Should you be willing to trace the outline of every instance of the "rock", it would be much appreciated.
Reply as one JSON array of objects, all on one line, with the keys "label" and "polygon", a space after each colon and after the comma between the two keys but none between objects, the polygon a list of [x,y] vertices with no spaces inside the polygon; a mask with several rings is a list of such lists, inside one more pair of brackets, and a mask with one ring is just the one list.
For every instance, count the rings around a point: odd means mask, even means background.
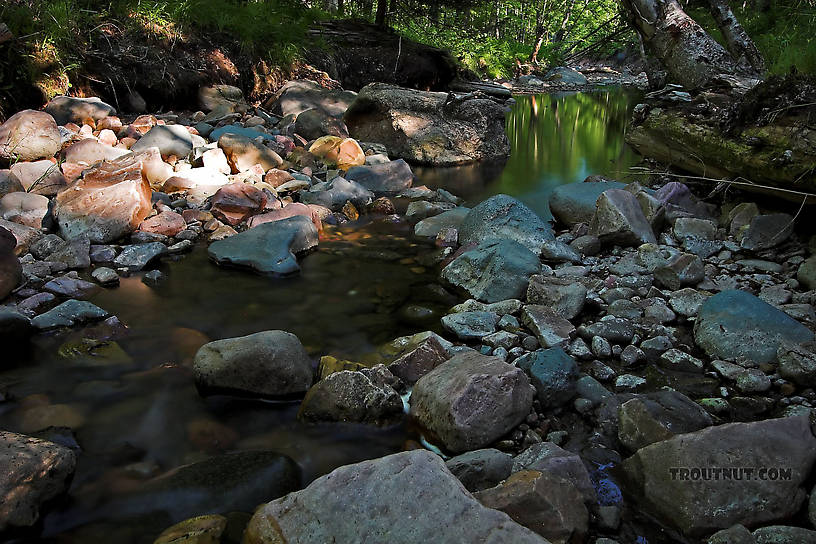
[{"label": "rock", "polygon": [[385,537],[393,544],[425,542],[483,542],[487,544],[546,544],[546,540],[511,520],[506,514],[483,506],[473,498],[446,468],[440,457],[426,450],[419,449],[342,467],[316,480],[304,489],[264,505],[254,513],[244,534],[244,544],[269,544],[281,542],[296,542],[303,544],[336,542],[379,542]]},{"label": "rock", "polygon": [[450,358],[446,350],[436,337],[431,336],[408,349],[388,365],[388,370],[403,381],[406,385],[411,386],[426,374]]},{"label": "rock", "polygon": [[696,316],[703,304],[709,297],[700,292],[690,288],[686,288],[673,292],[669,300],[669,304],[674,311],[681,315],[688,317]]},{"label": "rock", "polygon": [[220,188],[230,182],[228,177],[217,170],[212,168],[202,167],[177,172],[171,177],[166,180],[163,185],[162,191],[169,194],[183,191],[187,193],[187,200],[196,204],[201,204],[209,197],[213,195]]},{"label": "rock", "polygon": [[361,166],[365,164],[365,154],[357,141],[352,138],[342,138],[335,136],[323,136],[315,141],[309,148],[309,153],[320,159],[329,167],[335,167],[341,170],[347,170],[356,166]]},{"label": "rock", "polygon": [[700,308],[694,328],[694,341],[712,357],[732,360],[741,357],[756,363],[767,363],[776,361],[777,350],[782,342],[800,343],[812,341],[814,337],[813,333],[791,317],[747,292],[736,290],[729,290],[717,294],[707,300]]},{"label": "rock", "polygon": [[597,499],[596,492],[586,467],[578,455],[565,450],[551,442],[543,442],[529,447],[514,458],[513,469],[514,473],[525,470],[531,470],[549,473],[556,477],[569,481],[576,487],[585,503],[590,504],[595,503]]},{"label": "rock", "polygon": [[737,524],[727,529],[720,530],[711,536],[706,542],[708,544],[756,544],[756,541],[750,531],[742,525]]},{"label": "rock", "polygon": [[81,301],[72,299],[65,302],[48,311],[33,318],[31,322],[34,327],[41,330],[48,330],[63,327],[70,327],[104,319],[111,314],[87,301]]},{"label": "rock", "polygon": [[545,81],[556,81],[562,83],[573,85],[586,85],[588,82],[586,77],[580,72],[574,69],[567,67],[561,66],[550,69],[544,76]]},{"label": "rock", "polygon": [[49,200],[45,196],[23,192],[14,192],[6,195],[0,198],[0,215],[3,219],[37,229],[42,228],[42,222],[48,211]]},{"label": "rock", "polygon": [[253,215],[262,211],[267,203],[267,197],[264,191],[246,183],[231,183],[220,188],[212,198],[211,212],[217,218],[232,226],[238,225]]},{"label": "rock", "polygon": [[152,128],[134,144],[130,148],[132,152],[137,153],[141,151],[145,151],[149,148],[154,147],[158,148],[162,158],[166,159],[172,155],[180,159],[186,158],[193,150],[192,138],[190,132],[183,125],[157,125]]},{"label": "rock", "polygon": [[298,202],[286,204],[283,208],[250,217],[247,223],[250,228],[253,228],[264,223],[268,223],[282,220],[290,217],[301,216],[309,218],[320,232],[323,227],[320,216],[313,206],[303,204]]},{"label": "rock", "polygon": [[[85,236],[63,241],[57,236],[53,234],[56,243],[47,247],[42,249],[47,249],[40,258],[50,262],[56,262],[64,264],[69,269],[84,269],[89,267],[91,263],[90,254],[90,241]],[[48,237],[46,237],[31,246],[32,254],[37,250]]]},{"label": "rock", "polygon": [[711,417],[703,408],[684,395],[676,391],[660,391],[637,396],[622,403],[618,410],[618,439],[628,450],[633,452],[648,445],[668,439],[677,435],[700,430],[713,424]]},{"label": "rock", "polygon": [[666,288],[675,291],[686,285],[696,285],[704,279],[705,275],[705,270],[702,260],[696,255],[685,253],[680,253],[671,258],[666,265],[656,268],[654,274],[655,280],[660,284]]},{"label": "rock", "polygon": [[414,176],[409,165],[401,159],[386,163],[368,166],[354,166],[345,173],[345,179],[359,183],[377,195],[394,196],[411,187]]},{"label": "rock", "polygon": [[780,342],[777,352],[778,370],[780,376],[804,387],[813,387],[816,383],[816,354],[814,351],[815,346],[811,343],[798,343],[785,340]]},{"label": "rock", "polygon": [[541,253],[541,248],[545,242],[553,240],[554,236],[551,226],[545,222],[528,207],[518,200],[514,198],[503,194],[499,194],[488,199],[471,209],[459,227],[459,240],[461,245],[478,244],[491,239],[506,239],[515,241],[523,245],[537,256]]},{"label": "rock", "polygon": [[350,201],[359,209],[363,209],[373,201],[374,195],[373,193],[358,183],[349,181],[341,177],[336,177],[321,188],[315,188],[300,193],[301,201],[306,204],[315,204],[320,205],[335,211],[341,210],[345,203]]},{"label": "rock", "polygon": [[481,491],[495,486],[510,476],[513,463],[513,457],[496,449],[491,448],[472,451],[454,457],[446,461],[446,468],[471,492]]},{"label": "rock", "polygon": [[56,295],[78,299],[87,298],[98,291],[98,287],[93,283],[85,281],[76,277],[66,275],[54,279],[44,284],[43,289]]},{"label": "rock", "polygon": [[597,235],[603,244],[632,245],[637,246],[643,243],[656,243],[655,235],[638,202],[633,194],[623,189],[610,189],[601,194],[597,201],[595,213],[590,224],[590,234]]},{"label": "rock", "polygon": [[41,159],[49,159],[55,156],[61,146],[61,136],[54,118],[47,113],[33,110],[23,110],[9,117],[6,122],[0,125],[0,164],[7,164],[22,161],[35,161]]},{"label": "rock", "polygon": [[752,251],[758,251],[772,248],[787,240],[793,232],[794,222],[794,218],[788,214],[778,213],[780,214],[758,215],[753,218],[744,233],[740,245],[744,249]]},{"label": "rock", "polygon": [[17,242],[15,237],[11,232],[0,226],[0,301],[6,298],[17,286],[22,280],[22,267],[17,257],[14,252]]},{"label": "rock", "polygon": [[805,260],[799,267],[797,273],[797,280],[809,290],[816,290],[816,255],[814,255]]},{"label": "rock", "polygon": [[265,142],[269,141],[270,142],[276,140],[274,135],[259,130],[254,128],[248,128],[238,124],[231,124],[227,125],[221,126],[211,131],[208,137],[211,141],[216,142],[220,140],[222,135],[229,134],[255,141],[259,138]]},{"label": "rock", "polygon": [[152,544],[178,544],[182,543],[189,544],[217,544],[221,541],[221,537],[227,526],[228,521],[226,517],[216,514],[210,514],[188,519],[178,523],[164,530],[156,539]]},{"label": "rock", "polygon": [[492,100],[479,98],[450,100],[445,93],[427,92],[397,87],[381,83],[373,83],[364,87],[345,113],[344,119],[352,136],[361,141],[379,142],[386,146],[391,156],[404,159],[410,162],[439,166],[448,166],[473,162],[503,160],[509,155],[510,147],[504,128],[505,108]]},{"label": "rock", "polygon": [[171,211],[164,211],[156,215],[148,218],[141,222],[138,229],[139,231],[171,237],[176,235],[186,228],[186,223],[183,217],[178,213]]},{"label": "rock", "polygon": [[128,154],[129,150],[105,145],[94,139],[88,138],[71,144],[63,150],[62,154],[64,159],[63,170],[67,164],[77,165],[81,171],[83,168],[104,160],[111,161]]},{"label": "rock", "polygon": [[527,291],[527,303],[548,306],[557,314],[565,319],[570,320],[578,316],[583,308],[587,293],[586,286],[571,279],[539,275],[530,276],[529,285]]},{"label": "rock", "polygon": [[539,402],[543,408],[555,408],[563,405],[573,398],[576,392],[576,383],[580,375],[577,363],[560,346],[544,350],[539,350],[523,355],[515,360],[514,364],[526,372],[530,377],[530,381],[536,389]]},{"label": "rock", "polygon": [[31,162],[19,162],[12,165],[9,171],[9,176],[20,184],[25,192],[47,196],[53,196],[66,187],[66,180],[61,171],[59,166],[49,160],[40,160]]},{"label": "rock", "polygon": [[[752,526],[789,518],[799,510],[807,495],[801,487],[809,474],[816,456],[816,442],[807,417],[799,416],[748,423],[725,424],[682,435],[644,447],[622,464],[630,483],[629,492],[642,498],[650,510],[688,535],[696,536],[732,526],[737,523]],[[780,477],[780,469],[785,471],[786,477]]]},{"label": "rock", "polygon": [[670,349],[660,355],[658,363],[664,369],[682,372],[703,372],[703,362],[687,353],[677,349]]},{"label": "rock", "polygon": [[324,135],[336,136],[342,138],[348,137],[348,130],[344,123],[338,118],[330,116],[316,108],[310,108],[298,114],[294,125],[294,129],[297,134],[308,140],[317,139]]},{"label": "rock", "polygon": [[507,513],[514,521],[536,532],[554,544],[564,544],[583,541],[588,530],[589,515],[580,494],[573,484],[550,473],[526,470],[515,473],[496,487],[475,493],[474,497],[486,506]]},{"label": "rock", "polygon": [[575,327],[568,321],[559,315],[550,307],[543,305],[525,305],[522,311],[522,321],[536,336],[543,347],[548,348],[565,345],[569,342],[571,334],[575,331]]},{"label": "rock", "polygon": [[[6,169],[0,169],[0,197],[4,196],[9,193],[16,192],[23,192],[26,190],[17,178],[10,175],[10,170]],[[27,164],[25,163],[17,163],[20,164]]]},{"label": "rock", "polygon": [[789,543],[808,544],[816,544],[816,531],[798,527],[776,525],[776,526],[763,527],[755,530],[753,534],[756,544],[785,544]]},{"label": "rock", "polygon": [[446,202],[432,202],[425,200],[417,200],[409,203],[405,214],[410,220],[418,222],[424,219],[438,215],[444,212],[456,208],[454,204]]},{"label": "rock", "polygon": [[74,123],[80,126],[89,121],[95,122],[116,114],[117,110],[97,97],[82,98],[63,96],[56,96],[48,102],[45,108],[45,112],[51,115],[58,125],[65,125],[69,123]]},{"label": "rock", "polygon": [[103,286],[119,285],[120,279],[116,271],[110,268],[104,267],[98,267],[91,273],[92,277]]},{"label": "rock", "polygon": [[277,115],[284,117],[291,115],[297,116],[308,109],[315,109],[329,116],[338,117],[342,115],[357,96],[355,92],[337,89],[328,89],[313,81],[307,80],[291,80],[284,84],[275,94],[267,104],[270,110]]},{"label": "rock", "polygon": [[168,247],[160,242],[152,242],[150,243],[138,244],[125,246],[121,253],[114,259],[113,263],[119,267],[127,268],[130,271],[140,271],[157,258],[166,253]]},{"label": "rock", "polygon": [[74,452],[63,446],[44,440],[6,431],[0,431],[0,470],[4,476],[0,481],[0,532],[17,527],[31,527],[39,520],[41,505],[67,491],[76,467],[76,458]]},{"label": "rock", "polygon": [[495,332],[499,318],[498,314],[492,312],[482,311],[467,311],[447,315],[441,318],[442,325],[444,329],[454,334],[461,340],[479,340],[484,337]]},{"label": "rock", "polygon": [[424,426],[438,436],[445,448],[453,452],[462,452],[483,447],[491,443],[519,424],[529,413],[533,398],[533,390],[527,377],[523,371],[496,358],[482,355],[476,352],[464,352],[455,356],[420,379],[415,385],[410,398],[411,414]]},{"label": "rock", "polygon": [[230,113],[245,113],[250,107],[245,101],[242,90],[234,86],[221,84],[219,85],[204,86],[199,89],[198,96],[198,102],[203,111],[207,112]]},{"label": "rock", "polygon": [[196,386],[202,394],[230,393],[245,396],[256,396],[268,398],[283,398],[301,394],[308,390],[312,383],[312,362],[296,335],[283,331],[264,331],[246,336],[213,341],[202,346],[195,355],[193,370]]},{"label": "rock", "polygon": [[246,137],[232,133],[225,133],[218,138],[218,145],[224,152],[234,173],[243,172],[248,170],[256,164],[260,164],[264,171],[279,167],[283,162],[280,156],[271,149]]},{"label": "rock", "polygon": [[596,203],[601,194],[610,189],[619,189],[625,187],[623,183],[605,180],[601,181],[589,181],[594,178],[588,178],[583,182],[560,185],[554,189],[549,200],[549,206],[553,215],[560,223],[569,226],[579,223],[590,224],[596,210]]},{"label": "rock", "polygon": [[521,298],[527,290],[529,277],[540,270],[540,263],[538,257],[524,246],[512,240],[493,240],[482,243],[474,249],[462,253],[442,270],[441,278],[457,289],[464,292],[478,300],[489,303],[515,298]]},{"label": "rock", "polygon": [[366,368],[359,371],[346,370],[333,373],[313,385],[305,395],[298,413],[298,418],[307,421],[347,421],[380,424],[393,423],[403,415],[403,402],[398,392],[392,387],[392,383],[399,381],[385,367],[379,365],[373,368]]},{"label": "rock", "polygon": [[300,270],[295,255],[302,253],[316,246],[318,242],[318,232],[311,220],[303,216],[294,216],[283,220],[262,224],[244,232],[212,243],[208,249],[208,254],[217,264],[248,268],[258,273],[279,276],[295,274]]},{"label": "rock", "polygon": [[[42,233],[40,229],[36,229],[2,219],[0,219],[0,227],[12,235],[16,242],[16,246],[12,246],[12,252],[16,255],[22,255],[26,253],[31,245],[42,237]],[[0,247],[4,247],[10,243],[10,239],[6,238],[7,242],[0,241]],[[0,253],[4,253],[1,248]]]},{"label": "rock", "polygon": [[422,238],[434,238],[447,229],[458,229],[470,211],[470,208],[461,207],[457,207],[419,221],[415,226],[414,231],[415,236]]},{"label": "rock", "polygon": [[104,244],[115,240],[134,231],[152,210],[151,197],[152,192],[144,171],[141,154],[132,154],[110,162],[102,162],[85,173],[83,177],[58,194],[55,200],[54,214],[65,238],[88,237],[91,242]]}]

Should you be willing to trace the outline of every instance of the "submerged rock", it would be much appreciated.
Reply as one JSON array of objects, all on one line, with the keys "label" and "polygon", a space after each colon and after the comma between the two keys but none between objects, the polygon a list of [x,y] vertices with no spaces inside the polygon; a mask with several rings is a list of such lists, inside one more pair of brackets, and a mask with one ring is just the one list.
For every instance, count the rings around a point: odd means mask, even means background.
[{"label": "submerged rock", "polygon": [[291,542],[320,544],[334,540],[338,542],[379,542],[384,538],[395,544],[414,544],[420,542],[483,542],[487,544],[544,544],[546,540],[511,520],[507,514],[483,506],[473,498],[446,468],[440,457],[426,450],[414,450],[342,467],[312,482],[307,488],[266,504],[255,512],[244,534],[245,544],[269,544],[281,542]]}]

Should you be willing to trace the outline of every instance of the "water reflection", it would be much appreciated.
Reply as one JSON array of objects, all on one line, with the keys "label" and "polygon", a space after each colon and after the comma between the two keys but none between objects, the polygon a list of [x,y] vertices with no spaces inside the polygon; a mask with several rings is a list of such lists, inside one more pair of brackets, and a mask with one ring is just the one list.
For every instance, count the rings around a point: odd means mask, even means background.
[{"label": "water reflection", "polygon": [[600,92],[522,96],[516,97],[516,102],[507,118],[506,128],[513,152],[505,165],[481,165],[442,169],[417,169],[417,174],[421,181],[433,187],[444,187],[467,199],[472,205],[494,194],[503,193],[515,196],[526,203],[543,217],[550,217],[548,199],[553,188],[561,184],[580,181],[595,173],[622,180],[627,169],[639,161],[639,157],[624,141],[627,122],[632,109],[637,102],[638,93],[634,91],[615,90]]}]

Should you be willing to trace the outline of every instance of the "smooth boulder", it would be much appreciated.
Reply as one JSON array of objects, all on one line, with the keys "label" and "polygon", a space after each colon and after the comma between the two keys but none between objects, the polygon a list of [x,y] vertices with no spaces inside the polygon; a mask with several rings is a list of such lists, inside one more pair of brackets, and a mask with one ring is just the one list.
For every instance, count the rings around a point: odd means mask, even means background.
[{"label": "smooth boulder", "polygon": [[367,166],[354,166],[347,171],[344,177],[348,180],[358,182],[378,196],[394,196],[411,187],[414,176],[410,166],[401,159],[380,164]]},{"label": "smooth boulder", "polygon": [[471,209],[459,227],[459,241],[461,245],[478,244],[491,239],[506,239],[516,241],[524,246],[536,255],[540,255],[542,247],[546,242],[555,239],[552,227],[522,202],[508,195],[500,194],[487,199]]},{"label": "smooth boulder", "polygon": [[623,183],[605,180],[593,181],[593,178],[589,178],[583,182],[579,182],[560,185],[554,189],[549,199],[549,207],[556,220],[565,225],[571,226],[577,223],[590,224],[596,209],[596,203],[601,194],[610,189],[620,189],[626,186]]},{"label": "smooth boulder", "polygon": [[6,122],[0,125],[0,164],[7,164],[22,161],[34,161],[53,158],[61,147],[61,137],[57,124],[52,116],[47,113],[33,110],[23,110],[9,117]]},{"label": "smooth boulder", "polygon": [[83,98],[64,96],[56,96],[48,102],[45,108],[45,112],[51,115],[59,125],[64,125],[70,123],[74,123],[80,126],[89,121],[95,122],[116,114],[115,108],[96,97]]},{"label": "smooth boulder", "polygon": [[152,147],[158,148],[161,155],[165,159],[171,156],[174,156],[179,159],[184,159],[190,154],[193,148],[192,136],[185,126],[181,125],[157,125],[152,128],[134,144],[130,148],[132,152],[136,152],[145,151]]}]

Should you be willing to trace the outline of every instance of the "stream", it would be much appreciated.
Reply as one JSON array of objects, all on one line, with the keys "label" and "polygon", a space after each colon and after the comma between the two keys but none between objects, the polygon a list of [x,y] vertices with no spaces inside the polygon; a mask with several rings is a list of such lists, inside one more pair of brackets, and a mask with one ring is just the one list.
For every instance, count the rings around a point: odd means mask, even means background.
[{"label": "stream", "polygon": [[[195,389],[190,366],[196,350],[208,341],[278,328],[296,334],[316,362],[323,355],[361,361],[393,338],[426,330],[441,332],[438,319],[457,301],[439,287],[436,266],[423,264],[430,245],[416,240],[407,221],[365,219],[323,231],[318,249],[301,260],[301,276],[277,280],[217,267],[208,261],[205,246],[160,266],[167,279],[153,288],[141,282],[141,273],[122,279],[120,287],[103,290],[89,300],[116,316],[128,329],[102,325],[65,334],[39,335],[28,352],[20,355],[0,373],[0,390],[7,389],[12,401],[0,404],[0,428],[31,434],[50,426],[73,428],[81,452],[69,497],[43,519],[42,536],[54,542],[128,541],[152,542],[167,520],[156,520],[156,527],[140,521],[110,523],[103,505],[138,488],[143,481],[175,467],[227,452],[268,449],[288,455],[301,466],[304,485],[339,466],[419,446],[420,435],[407,423],[385,428],[352,424],[303,424],[296,420],[298,405],[221,397],[201,398]],[[599,92],[558,95],[519,96],[506,122],[513,153],[506,165],[482,165],[445,169],[416,168],[417,184],[445,188],[473,205],[494,194],[505,193],[521,199],[543,217],[550,217],[547,202],[552,188],[597,174],[618,178],[640,158],[624,144],[625,126],[638,95],[616,89]],[[87,355],[88,337],[115,341],[91,356]],[[66,435],[58,430],[44,436]]]}]

